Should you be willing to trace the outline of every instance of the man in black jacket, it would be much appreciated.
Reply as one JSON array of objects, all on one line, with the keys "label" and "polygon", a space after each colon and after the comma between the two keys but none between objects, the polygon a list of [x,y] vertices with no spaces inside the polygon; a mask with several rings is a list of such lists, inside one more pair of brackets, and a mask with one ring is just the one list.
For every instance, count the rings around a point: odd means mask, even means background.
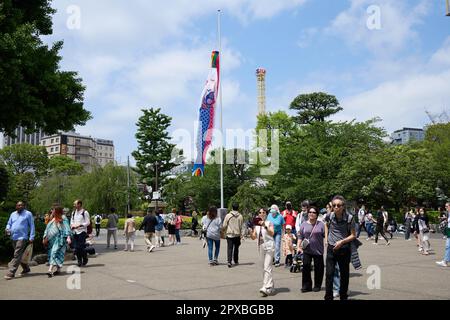
[{"label": "man in black jacket", "polygon": [[158,223],[156,218],[152,212],[148,211],[147,215],[145,216],[143,221],[139,229],[140,230],[144,229],[145,234],[144,236],[147,247],[148,252],[152,252],[154,250],[155,246],[153,244],[155,233],[155,227]]}]

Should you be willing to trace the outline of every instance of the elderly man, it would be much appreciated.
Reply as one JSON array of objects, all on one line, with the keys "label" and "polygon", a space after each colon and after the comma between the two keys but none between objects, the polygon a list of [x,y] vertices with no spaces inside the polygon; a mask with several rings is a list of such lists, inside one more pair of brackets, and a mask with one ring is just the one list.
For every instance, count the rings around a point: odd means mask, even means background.
[{"label": "elderly man", "polygon": [[337,262],[340,272],[340,300],[348,300],[349,272],[350,272],[351,252],[350,243],[356,239],[355,222],[353,216],[345,210],[345,200],[342,196],[336,195],[332,201],[332,207],[333,211],[330,215],[326,217],[325,240],[328,244],[327,248],[326,267],[326,289],[325,300],[333,300],[333,279]]},{"label": "elderly man", "polygon": [[33,243],[35,235],[35,227],[32,213],[26,210],[23,202],[19,201],[16,205],[16,211],[12,212],[6,226],[6,233],[11,237],[14,250],[13,258],[9,264],[10,268],[8,273],[4,278],[8,280],[13,279],[20,264],[22,268],[21,276],[22,275],[29,273],[30,269],[28,265],[21,262],[23,254],[28,245]]}]

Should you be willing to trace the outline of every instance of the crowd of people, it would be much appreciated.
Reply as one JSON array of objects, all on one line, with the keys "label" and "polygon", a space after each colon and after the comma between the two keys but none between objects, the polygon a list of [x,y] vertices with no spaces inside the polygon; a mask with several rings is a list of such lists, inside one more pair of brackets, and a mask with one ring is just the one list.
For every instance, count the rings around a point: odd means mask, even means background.
[{"label": "crowd of people", "polygon": [[[291,202],[286,202],[283,212],[275,204],[267,209],[262,207],[247,225],[237,203],[232,203],[232,210],[223,217],[219,216],[217,207],[210,207],[201,220],[202,229],[200,237],[208,248],[207,252],[209,266],[219,265],[221,239],[226,239],[227,247],[227,266],[231,268],[239,265],[239,248],[242,240],[247,233],[255,241],[260,259],[259,264],[262,270],[262,286],[259,291],[264,298],[274,292],[273,268],[279,267],[283,255],[285,268],[289,268],[300,260],[302,276],[301,292],[321,291],[325,276],[325,300],[332,300],[338,297],[345,301],[348,297],[350,263],[356,270],[361,268],[358,252],[361,243],[358,239],[363,229],[367,234],[367,240],[374,239],[374,244],[378,244],[378,236],[382,235],[388,246],[397,227],[383,206],[378,210],[375,216],[363,206],[354,211],[348,210],[345,199],[337,194],[322,211],[307,200],[301,202],[301,212],[294,210]],[[61,272],[67,248],[72,248],[79,267],[86,266],[88,262],[88,249],[94,235],[93,224],[98,238],[103,217],[97,214],[92,221],[81,200],[75,200],[72,213],[58,205],[54,205],[46,220],[46,227],[43,237],[43,243],[48,253],[48,276],[52,277]],[[161,209],[154,213],[149,211],[138,228],[135,218],[129,214],[124,223],[125,251],[134,251],[137,230],[144,230],[144,240],[149,254],[156,248],[165,246],[166,230],[168,234],[168,245],[181,244],[180,231],[183,221],[176,209],[165,215]],[[22,256],[29,245],[33,243],[35,236],[34,219],[32,213],[26,210],[23,202],[17,202],[15,211],[10,215],[5,231],[11,237],[14,251],[9,270],[5,276],[7,280],[13,279],[19,267],[22,266],[21,276],[30,272],[28,264],[23,262]],[[415,210],[406,210],[404,217],[404,232],[406,242],[411,240],[411,232],[416,237],[418,250],[424,255],[428,255],[431,249],[429,236],[431,229],[425,208],[419,207]],[[444,267],[450,266],[450,203],[447,203],[440,217],[440,225],[446,239],[446,247],[444,259],[435,263]],[[116,250],[119,219],[116,210],[112,208],[106,224],[107,248],[111,248],[110,241],[112,236]],[[198,225],[197,214],[193,215],[193,225]],[[195,228],[192,235],[196,236]]]}]

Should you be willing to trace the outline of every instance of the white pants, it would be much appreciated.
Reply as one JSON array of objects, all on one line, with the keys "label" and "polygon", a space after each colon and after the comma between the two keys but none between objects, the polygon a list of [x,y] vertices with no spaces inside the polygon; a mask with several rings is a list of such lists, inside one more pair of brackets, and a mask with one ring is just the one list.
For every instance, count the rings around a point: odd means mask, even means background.
[{"label": "white pants", "polygon": [[144,237],[145,241],[146,245],[147,243],[147,248],[149,248],[153,246],[154,238],[155,233],[149,232],[151,233],[145,233]]},{"label": "white pants", "polygon": [[273,265],[272,265],[274,254],[274,250],[264,250],[261,246],[260,248],[260,253],[259,251],[260,261],[260,265],[262,269],[263,273],[263,284],[262,288],[264,288],[269,291],[272,291],[274,287],[274,283],[272,273],[273,269]]},{"label": "white pants", "polygon": [[130,242],[131,250],[133,251],[134,249],[135,235],[136,237],[135,232],[130,232],[125,235],[126,239],[125,249],[127,250],[128,248],[128,244],[130,240]]},{"label": "white pants", "polygon": [[155,231],[156,240],[156,244],[158,247],[162,245],[163,243],[162,238],[163,234],[163,230],[159,231]]},{"label": "white pants", "polygon": [[430,232],[425,233],[422,231],[420,231],[421,248],[423,245],[423,250],[424,252],[428,252],[430,250],[429,233]]}]

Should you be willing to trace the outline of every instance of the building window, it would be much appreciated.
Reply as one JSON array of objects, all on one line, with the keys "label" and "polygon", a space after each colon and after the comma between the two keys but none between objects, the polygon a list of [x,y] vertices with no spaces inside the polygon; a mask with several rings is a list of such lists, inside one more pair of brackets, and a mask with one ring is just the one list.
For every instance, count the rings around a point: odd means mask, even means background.
[{"label": "building window", "polygon": [[54,152],[54,149],[55,148],[51,147],[50,152]]},{"label": "building window", "polygon": [[58,152],[59,151],[59,147],[55,147],[55,151]]},{"label": "building window", "polygon": [[51,144],[55,143],[54,142],[54,139],[51,139]]},{"label": "building window", "polygon": [[100,156],[102,156],[102,153],[100,153]]},{"label": "building window", "polygon": [[47,145],[46,144],[46,140],[43,140],[42,143],[43,146]]},{"label": "building window", "polygon": [[110,158],[112,158],[112,154],[110,154]]},{"label": "building window", "polygon": [[56,138],[56,143],[59,143],[59,138]]}]

